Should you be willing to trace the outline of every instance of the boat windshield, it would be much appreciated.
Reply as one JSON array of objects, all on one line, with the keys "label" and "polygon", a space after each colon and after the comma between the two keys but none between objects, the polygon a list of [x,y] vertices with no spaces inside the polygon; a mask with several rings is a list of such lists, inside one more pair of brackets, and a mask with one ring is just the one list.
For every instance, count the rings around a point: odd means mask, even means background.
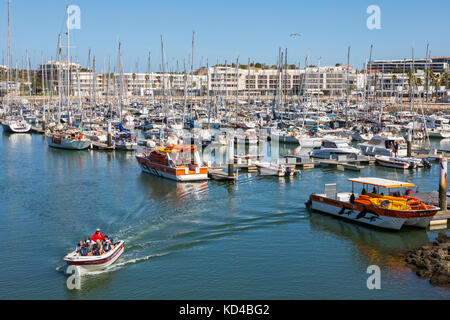
[{"label": "boat windshield", "polygon": [[337,148],[344,148],[348,147],[348,144],[344,142],[339,143],[335,144],[337,145]]},{"label": "boat windshield", "polygon": [[176,166],[181,166],[185,165],[190,164],[194,161],[194,158],[191,153],[187,152],[182,152],[180,153],[174,153],[170,154],[171,159],[172,159]]}]

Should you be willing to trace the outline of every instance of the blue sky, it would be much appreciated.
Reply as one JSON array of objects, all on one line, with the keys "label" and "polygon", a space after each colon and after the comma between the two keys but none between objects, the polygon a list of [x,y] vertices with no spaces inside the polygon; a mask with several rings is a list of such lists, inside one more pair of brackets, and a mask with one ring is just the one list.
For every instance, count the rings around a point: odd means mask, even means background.
[{"label": "blue sky", "polygon": [[[289,63],[304,64],[305,57],[309,52],[311,64],[317,64],[317,59],[322,56],[321,65],[347,62],[347,46],[351,46],[351,63],[359,69],[369,57],[370,45],[374,45],[373,59],[409,58],[414,45],[416,58],[425,56],[426,45],[429,41],[432,56],[450,56],[450,24],[447,19],[450,11],[450,0],[408,1],[404,0],[386,1],[382,0],[302,1],[231,0],[225,1],[202,0],[180,1],[169,0],[161,1],[129,0],[125,1],[87,0],[41,0],[37,1],[23,0],[12,0],[12,43],[13,63],[18,60],[20,64],[27,48],[32,62],[39,63],[42,59],[47,60],[56,55],[58,32],[65,32],[65,8],[68,3],[78,5],[81,10],[81,30],[72,30],[71,45],[71,55],[78,58],[83,65],[87,64],[89,47],[96,58],[98,71],[103,71],[104,61],[111,57],[112,65],[117,63],[117,42],[122,41],[124,68],[126,72],[135,70],[138,59],[140,72],[146,70],[148,52],[152,52],[152,71],[159,70],[161,61],[160,34],[164,35],[166,57],[170,68],[176,68],[176,62],[183,67],[183,59],[187,59],[191,49],[192,30],[196,33],[194,58],[196,67],[209,60],[210,65],[217,62],[234,61],[238,55],[245,65],[249,59],[275,65],[279,47],[288,48]],[[0,0],[0,49],[6,55],[7,41],[7,0]],[[366,28],[367,7],[374,4],[381,8],[381,30],[370,30]],[[301,33],[301,38],[290,37],[290,33]]]}]

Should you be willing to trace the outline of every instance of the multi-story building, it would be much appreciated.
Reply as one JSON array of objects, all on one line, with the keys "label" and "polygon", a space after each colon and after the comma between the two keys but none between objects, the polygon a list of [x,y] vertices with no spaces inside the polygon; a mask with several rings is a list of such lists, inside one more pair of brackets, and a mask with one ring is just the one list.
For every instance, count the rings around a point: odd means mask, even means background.
[{"label": "multi-story building", "polygon": [[450,64],[450,57],[434,57],[427,59],[415,59],[413,63],[413,59],[385,60],[375,60],[367,64],[367,67],[377,71],[386,72],[393,72],[400,73],[404,71],[406,72],[410,71],[414,67],[416,69],[424,70],[428,68],[434,72],[439,73],[443,72],[449,68]]},{"label": "multi-story building", "polygon": [[291,95],[304,94],[342,95],[347,87],[347,74],[348,76],[348,85],[350,89],[356,89],[357,81],[356,76],[356,72],[351,65],[347,73],[347,66],[298,69],[288,69],[280,71],[277,69],[262,69],[258,68],[242,69],[221,66],[208,68],[209,84],[208,88],[211,93],[218,93],[223,96],[236,95],[236,89],[239,95],[249,94],[252,96],[271,96],[277,94]]},{"label": "multi-story building", "polygon": [[[207,94],[219,96],[225,99],[232,99],[237,95],[241,98],[249,95],[253,98],[261,97],[301,95],[310,96],[327,96],[341,98],[347,94],[347,86],[350,93],[362,95],[375,92],[382,92],[386,96],[400,93],[406,96],[409,91],[410,73],[406,72],[390,71],[385,65],[385,72],[378,71],[372,67],[372,71],[359,73],[351,66],[337,66],[309,67],[305,69],[294,68],[279,70],[275,68],[253,68],[247,69],[230,66],[215,66],[194,74],[172,73],[131,73],[97,74],[73,62],[68,69],[66,62],[50,61],[40,65],[40,72],[46,92],[58,93],[60,88],[66,93],[68,87],[71,94],[76,96],[93,97],[108,95],[118,95],[121,89],[124,96],[172,95],[181,96],[185,94],[198,96]],[[414,75],[416,81],[415,92],[421,93],[426,82],[426,76],[423,70],[417,69]],[[441,87],[433,88],[430,81],[430,90],[440,91]],[[69,77],[70,85],[66,86]]]}]

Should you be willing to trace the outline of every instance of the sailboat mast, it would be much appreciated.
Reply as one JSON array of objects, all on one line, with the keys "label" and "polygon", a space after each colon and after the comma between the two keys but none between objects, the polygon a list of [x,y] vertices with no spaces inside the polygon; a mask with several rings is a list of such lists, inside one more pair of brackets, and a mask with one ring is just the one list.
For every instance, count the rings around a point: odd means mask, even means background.
[{"label": "sailboat mast", "polygon": [[60,32],[58,39],[58,86],[59,100],[58,113],[57,117],[58,125],[60,122],[61,113],[62,103],[62,63],[61,56],[62,52],[61,45],[61,34]]},{"label": "sailboat mast", "polygon": [[8,47],[7,58],[8,62],[7,76],[6,93],[9,100],[9,104],[8,109],[9,113],[11,113],[12,107],[12,97],[10,94],[9,85],[10,87],[11,62],[10,37],[11,32],[10,31],[10,0],[8,0]]},{"label": "sailboat mast", "polygon": [[346,102],[345,117],[346,125],[347,127],[348,117],[349,99],[349,78],[350,60],[350,51],[351,47],[349,45],[348,49],[347,60],[347,71],[346,75],[347,75],[346,83],[347,91],[346,98]]},{"label": "sailboat mast", "polygon": [[120,117],[120,123],[122,123],[122,108],[123,102],[122,98],[123,90],[123,74],[122,59],[121,48],[121,44],[119,41],[119,74],[120,72],[119,79],[119,99]]},{"label": "sailboat mast", "polygon": [[68,5],[66,10],[67,16],[67,23],[66,21],[67,27],[66,25],[67,29],[67,104],[70,110],[70,37],[69,18],[69,7]]},{"label": "sailboat mast", "polygon": [[194,47],[195,33],[193,30],[192,38],[191,57],[191,89],[192,95],[190,111],[190,117],[192,122],[193,103],[194,90],[193,85],[194,81],[193,80],[194,72],[193,67],[194,69]]}]

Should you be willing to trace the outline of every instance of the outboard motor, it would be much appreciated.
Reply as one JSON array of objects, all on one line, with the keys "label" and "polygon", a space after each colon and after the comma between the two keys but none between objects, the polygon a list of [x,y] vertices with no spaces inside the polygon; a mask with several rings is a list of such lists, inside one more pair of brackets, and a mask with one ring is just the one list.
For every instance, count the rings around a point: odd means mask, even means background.
[{"label": "outboard motor", "polygon": [[431,164],[428,159],[423,158],[422,161],[423,166],[427,168],[431,168],[432,165]]},{"label": "outboard motor", "polygon": [[310,209],[312,205],[311,194],[309,198],[305,203],[306,208]]}]

